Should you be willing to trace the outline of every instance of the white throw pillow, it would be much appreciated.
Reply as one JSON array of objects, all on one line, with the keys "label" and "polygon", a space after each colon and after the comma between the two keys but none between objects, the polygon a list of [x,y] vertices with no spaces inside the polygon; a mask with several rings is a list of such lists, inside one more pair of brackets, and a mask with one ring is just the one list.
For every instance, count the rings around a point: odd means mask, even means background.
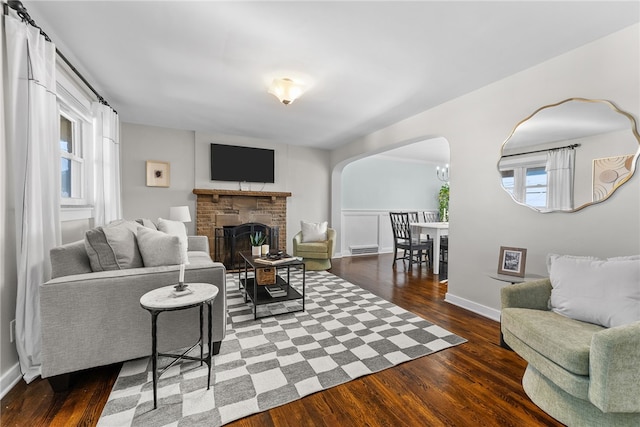
[{"label": "white throw pillow", "polygon": [[178,221],[174,221],[161,218],[158,218],[157,227],[158,230],[167,234],[179,237],[180,241],[180,246],[181,256],[184,261],[182,262],[187,263],[188,239],[186,231],[186,227],[184,223]]},{"label": "white throw pillow", "polygon": [[181,246],[179,237],[151,229],[143,226],[139,226],[137,235],[138,245],[145,267],[150,267],[181,264],[186,262],[181,255],[180,246]]},{"label": "white throw pillow", "polygon": [[589,257],[565,256],[551,253],[548,257],[548,263],[552,290],[550,303],[552,311],[574,319],[600,325],[606,327],[613,327],[640,321],[640,258],[635,256],[600,259]]},{"label": "white throw pillow", "polygon": [[302,241],[303,243],[312,242],[327,241],[327,234],[328,222],[326,221],[319,223],[313,222],[301,221]]}]

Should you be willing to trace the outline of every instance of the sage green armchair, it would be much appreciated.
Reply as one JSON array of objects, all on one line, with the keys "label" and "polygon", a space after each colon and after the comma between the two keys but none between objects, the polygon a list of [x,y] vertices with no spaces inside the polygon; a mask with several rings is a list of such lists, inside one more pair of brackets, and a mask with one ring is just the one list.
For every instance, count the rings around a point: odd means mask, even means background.
[{"label": "sage green armchair", "polygon": [[298,232],[293,239],[293,256],[303,257],[303,261],[307,270],[326,270],[331,268],[331,259],[334,252],[336,233],[335,229],[327,228],[327,240],[315,242],[302,242],[302,231]]},{"label": "sage green armchair", "polygon": [[548,306],[552,288],[549,278],[506,287],[501,290],[502,307],[501,318],[501,329],[505,342],[528,363],[522,382],[524,390],[533,402],[547,413],[561,422],[570,426],[640,426],[640,322],[609,328],[575,320],[550,311]]}]

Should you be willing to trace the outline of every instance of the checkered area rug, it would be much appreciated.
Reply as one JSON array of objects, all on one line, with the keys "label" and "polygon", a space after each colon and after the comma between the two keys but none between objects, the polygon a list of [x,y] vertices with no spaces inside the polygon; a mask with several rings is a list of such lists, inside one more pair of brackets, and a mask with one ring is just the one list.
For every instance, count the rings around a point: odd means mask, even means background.
[{"label": "checkered area rug", "polygon": [[[227,292],[229,316],[227,335],[222,344],[220,354],[214,357],[211,388],[206,390],[207,368],[197,362],[187,361],[175,365],[163,373],[158,382],[158,409],[153,410],[151,363],[148,357],[124,363],[97,426],[220,426],[237,419],[282,405],[302,397],[446,348],[461,344],[466,340],[362,289],[328,272],[307,272],[305,311],[254,320],[252,309],[238,289],[237,275],[227,274]],[[261,306],[259,315],[274,314],[297,309],[294,302]],[[301,275],[292,273],[292,285],[301,288]],[[159,366],[167,365],[161,358]]]}]

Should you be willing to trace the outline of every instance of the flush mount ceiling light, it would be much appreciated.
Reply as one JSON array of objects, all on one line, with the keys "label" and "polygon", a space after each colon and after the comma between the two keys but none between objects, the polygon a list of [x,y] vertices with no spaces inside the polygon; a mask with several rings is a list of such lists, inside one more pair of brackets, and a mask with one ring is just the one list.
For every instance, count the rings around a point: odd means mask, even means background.
[{"label": "flush mount ceiling light", "polygon": [[268,93],[270,93],[277,97],[283,104],[288,105],[294,101],[303,94],[305,88],[303,84],[294,81],[289,78],[275,78],[269,87]]}]

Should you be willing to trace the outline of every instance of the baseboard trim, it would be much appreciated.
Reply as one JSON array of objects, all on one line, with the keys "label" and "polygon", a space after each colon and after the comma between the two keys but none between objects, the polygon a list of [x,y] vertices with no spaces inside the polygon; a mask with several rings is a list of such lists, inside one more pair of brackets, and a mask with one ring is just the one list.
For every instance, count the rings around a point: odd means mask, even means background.
[{"label": "baseboard trim", "polygon": [[4,398],[7,393],[22,379],[22,375],[20,369],[19,363],[16,363],[5,373],[0,377],[0,398]]},{"label": "baseboard trim", "polygon": [[450,293],[446,293],[445,297],[445,301],[488,318],[498,322],[500,321],[500,311],[477,303],[457,296]]}]

